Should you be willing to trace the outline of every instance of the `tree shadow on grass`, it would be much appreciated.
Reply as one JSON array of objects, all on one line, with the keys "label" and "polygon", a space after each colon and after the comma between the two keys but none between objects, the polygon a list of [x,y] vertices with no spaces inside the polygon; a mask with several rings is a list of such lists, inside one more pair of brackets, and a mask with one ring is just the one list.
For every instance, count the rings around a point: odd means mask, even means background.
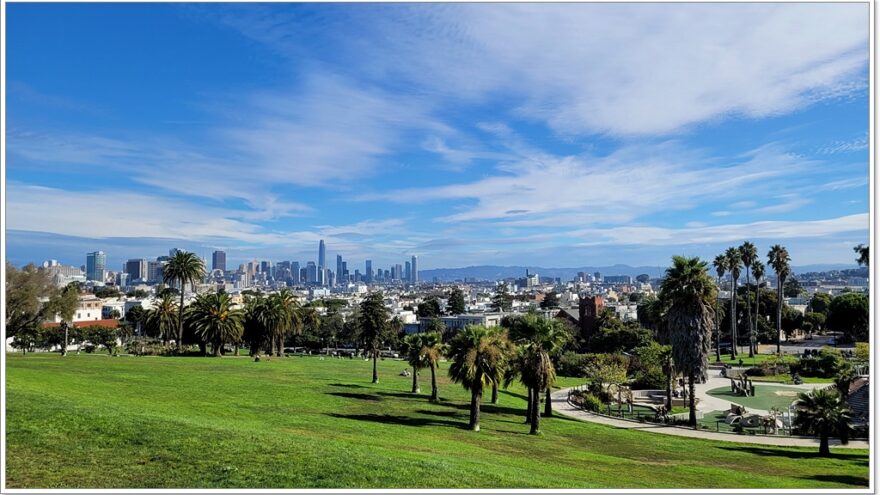
[{"label": "tree shadow on grass", "polygon": [[[801,459],[821,458],[818,453],[818,445],[816,451],[796,451],[788,450],[784,447],[775,448],[744,446],[718,446],[718,448],[732,451],[745,452],[756,455],[764,456],[783,457]],[[832,450],[830,457],[823,457],[828,459],[851,460],[857,461],[866,459],[867,455],[852,453],[843,453],[838,450]]]},{"label": "tree shadow on grass", "polygon": [[427,394],[423,393],[399,392],[380,392],[382,391],[376,393],[381,396],[390,397],[403,398],[412,399],[414,398],[422,400],[427,400],[430,395],[430,390]]},{"label": "tree shadow on grass", "polygon": [[422,418],[396,415],[386,414],[349,414],[329,413],[328,415],[332,417],[344,419],[349,419],[361,421],[367,421],[386,424],[390,424],[419,427],[428,426],[449,426],[463,429],[467,427],[467,421],[453,421],[429,418]]},{"label": "tree shadow on grass", "polygon": [[437,416],[444,417],[463,417],[466,416],[455,411],[437,411],[421,409],[416,411],[417,413]]},{"label": "tree shadow on grass", "polygon": [[331,383],[333,384],[329,384],[329,386],[337,387],[352,388],[366,388],[362,385],[353,384],[335,383]]},{"label": "tree shadow on grass", "polygon": [[383,400],[382,397],[377,396],[373,394],[363,393],[339,392],[328,392],[327,395],[352,399],[364,400],[373,401],[379,401]]},{"label": "tree shadow on grass", "polygon": [[869,483],[868,477],[847,475],[815,475],[811,476],[805,476],[800,479],[805,479],[818,481],[838,483],[858,487],[868,487]]},{"label": "tree shadow on grass", "polygon": [[499,389],[499,394],[507,395],[508,396],[518,398],[524,400],[522,401],[527,401],[527,396],[525,395],[512,392],[503,389]]}]

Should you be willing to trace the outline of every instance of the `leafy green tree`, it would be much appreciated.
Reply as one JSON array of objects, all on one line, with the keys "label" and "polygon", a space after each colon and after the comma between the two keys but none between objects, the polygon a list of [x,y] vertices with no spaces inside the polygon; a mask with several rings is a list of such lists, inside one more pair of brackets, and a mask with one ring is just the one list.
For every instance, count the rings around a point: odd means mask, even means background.
[{"label": "leafy green tree", "polygon": [[655,340],[659,342],[668,342],[668,336],[664,324],[664,317],[665,309],[661,300],[654,296],[653,294],[642,299],[637,307],[637,318],[640,325],[645,328],[652,331]]},{"label": "leafy green tree", "polygon": [[780,304],[777,304],[776,327],[777,354],[781,353],[782,315],[783,290],[786,278],[790,275],[790,256],[785,248],[778,244],[771,247],[768,253],[768,265],[772,267],[776,273],[777,281],[777,300]]},{"label": "leafy green tree", "polygon": [[220,357],[223,345],[227,343],[236,343],[240,341],[243,330],[243,311],[239,309],[233,309],[231,297],[226,292],[217,292],[198,296],[189,310],[189,316],[196,334],[205,341],[211,343],[214,357]]},{"label": "leafy green tree", "polygon": [[508,312],[512,310],[513,297],[509,292],[506,284],[502,282],[496,286],[495,294],[492,299],[491,305],[492,311],[499,312]]},{"label": "leafy green tree", "polygon": [[109,286],[105,286],[101,287],[96,287],[94,290],[94,295],[99,298],[114,298],[119,297],[122,295],[117,287]]},{"label": "leafy green tree", "polygon": [[448,299],[447,310],[450,315],[457,315],[464,314],[467,312],[465,299],[463,291],[457,287],[452,290],[452,291]]},{"label": "leafy green tree", "polygon": [[50,296],[57,292],[49,275],[32,264],[27,265],[20,270],[10,263],[6,261],[6,272],[5,289],[6,293],[5,308],[5,314],[6,336],[14,338],[13,344],[24,352],[31,347],[38,336],[40,325],[46,317],[46,312],[41,298]]},{"label": "leafy green tree", "polygon": [[200,280],[205,274],[205,267],[203,261],[193,253],[182,251],[177,251],[163,267],[163,276],[165,280],[178,282],[180,286],[180,300],[178,308],[178,319],[177,348],[179,352],[182,348],[184,316],[184,296],[186,285],[189,284],[194,287],[196,282]]},{"label": "leafy green tree", "polygon": [[433,318],[441,315],[442,312],[440,306],[439,302],[435,296],[431,296],[421,303],[418,304],[417,311],[417,316],[425,318]]},{"label": "leafy green tree", "polygon": [[803,288],[801,284],[796,278],[790,278],[786,280],[783,288],[783,292],[786,297],[790,297],[792,298],[801,296],[807,294],[807,291]]},{"label": "leafy green tree", "polygon": [[802,328],[804,320],[804,315],[788,305],[784,305],[782,313],[782,328],[786,335],[790,336],[798,329]]},{"label": "leafy green tree", "polygon": [[454,337],[449,345],[449,354],[451,361],[449,369],[449,376],[454,382],[462,384],[466,390],[471,391],[471,398],[469,428],[474,431],[480,431],[480,404],[485,387],[500,383],[511,349],[510,343],[503,332],[493,331],[483,326],[468,326]]},{"label": "leafy green tree", "polygon": [[846,403],[836,391],[824,389],[814,389],[811,393],[801,392],[793,405],[797,412],[793,423],[801,434],[819,436],[820,441],[819,456],[830,456],[829,439],[832,435],[838,436],[843,444],[847,443],[851,430],[851,412]]},{"label": "leafy green tree", "polygon": [[668,382],[665,367],[667,356],[671,359],[671,347],[654,342],[651,342],[645,345],[635,348],[633,352],[634,357],[630,364],[630,374],[632,378],[634,388],[655,389],[662,388],[666,388]]},{"label": "leafy green tree", "polygon": [[542,301],[541,300],[540,307],[543,309],[553,309],[559,307],[559,301],[558,294],[552,290],[547,293]]},{"label": "leafy green tree", "polygon": [[138,299],[142,299],[147,297],[149,295],[146,290],[140,289],[134,289],[126,293],[126,296],[131,297]]},{"label": "leafy green tree", "polygon": [[619,412],[622,404],[622,386],[627,382],[628,378],[627,374],[629,366],[629,360],[626,356],[619,354],[605,354],[594,354],[592,359],[588,364],[586,368],[586,376],[593,388],[602,390],[603,394],[608,397],[613,397],[615,390],[617,393],[618,410]]},{"label": "leafy green tree", "polygon": [[855,259],[860,266],[869,267],[869,247],[862,244],[859,244],[853,248],[854,252],[859,256]]},{"label": "leafy green tree", "polygon": [[666,275],[661,286],[661,297],[668,301],[667,322],[671,331],[673,357],[676,369],[688,378],[690,406],[689,425],[696,427],[695,383],[697,379],[705,381],[707,377],[707,361],[715,315],[714,307],[716,296],[716,286],[707,272],[707,264],[696,257],[690,258],[673,256],[673,265],[666,270]]},{"label": "leafy green tree", "polygon": [[372,383],[378,383],[378,373],[377,362],[381,347],[382,341],[388,331],[389,327],[388,323],[389,311],[385,306],[382,292],[372,292],[360,303],[360,326],[362,334],[366,341],[367,347],[373,358],[373,372]]},{"label": "leafy green tree", "polygon": [[830,294],[817,292],[813,296],[808,306],[808,311],[813,312],[821,313],[827,318],[833,298]]},{"label": "leafy green tree", "polygon": [[70,284],[58,292],[54,292],[45,306],[45,311],[48,317],[60,317],[62,321],[61,327],[64,333],[63,339],[61,343],[61,355],[66,357],[69,338],[69,331],[72,326],[73,316],[79,303],[79,299],[80,291],[77,285]]},{"label": "leafy green tree", "polygon": [[867,341],[869,337],[869,300],[866,295],[855,293],[840,294],[832,300],[825,326],[830,330],[843,333],[843,340],[850,342],[855,341]]},{"label": "leafy green tree", "polygon": [[632,351],[634,348],[646,345],[653,341],[652,333],[648,330],[643,328],[636,322],[630,322],[624,323],[615,317],[605,319],[590,342],[590,351],[598,353],[604,353],[627,352]]}]

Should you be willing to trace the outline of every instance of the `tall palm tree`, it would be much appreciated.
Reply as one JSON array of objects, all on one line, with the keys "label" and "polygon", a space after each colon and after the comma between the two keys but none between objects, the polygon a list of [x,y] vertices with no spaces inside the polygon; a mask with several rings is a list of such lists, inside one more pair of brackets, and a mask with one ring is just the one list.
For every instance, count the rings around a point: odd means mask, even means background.
[{"label": "tall palm tree", "polygon": [[[728,264],[726,256],[721,253],[714,258],[713,265],[716,271],[718,279],[717,287],[719,292],[721,289],[721,285],[723,277],[727,271]],[[716,362],[721,362],[720,351],[720,322],[721,318],[716,318]],[[718,301],[716,301],[716,313],[720,313],[717,308]]]},{"label": "tall palm tree", "polygon": [[552,407],[550,389],[555,380],[555,368],[553,360],[571,339],[571,334],[565,327],[563,322],[555,318],[547,319],[534,314],[529,314],[517,319],[511,327],[510,336],[514,342],[527,348],[530,352],[535,351],[536,355],[526,357],[529,365],[541,367],[528,370],[530,375],[535,378],[534,382],[543,385],[535,388],[534,405],[539,402],[541,393],[545,393],[545,416],[552,416]]},{"label": "tall palm tree", "polygon": [[174,300],[174,296],[169,293],[165,293],[152,309],[146,311],[146,321],[148,326],[158,332],[166,346],[170,336],[174,334],[174,330],[177,325],[178,311],[178,306]]},{"label": "tall palm tree", "polygon": [[211,343],[214,356],[219,357],[224,344],[240,341],[243,329],[243,310],[233,308],[231,297],[224,292],[199,295],[188,311],[195,333],[205,341]]},{"label": "tall palm tree", "polygon": [[439,392],[436,379],[436,370],[443,355],[445,346],[442,341],[442,334],[438,332],[421,333],[421,342],[424,359],[431,371],[431,375],[432,391],[430,401],[435,402],[439,400]]},{"label": "tall palm tree", "polygon": [[841,443],[847,444],[851,428],[851,411],[845,402],[835,390],[823,389],[814,389],[811,393],[801,392],[794,404],[797,413],[793,422],[800,433],[818,435],[820,440],[819,452],[820,456],[830,456],[829,437],[834,434],[840,437]]},{"label": "tall palm tree", "polygon": [[449,344],[449,355],[451,359],[449,370],[449,376],[455,383],[460,383],[471,392],[471,399],[469,428],[474,431],[480,431],[480,404],[484,388],[501,381],[511,345],[503,333],[493,331],[483,326],[468,326],[454,337]]},{"label": "tall palm tree", "polygon": [[756,287],[755,291],[756,295],[755,308],[754,327],[750,331],[752,332],[755,349],[756,354],[757,352],[757,345],[758,325],[760,302],[760,290],[765,273],[765,265],[760,260],[756,260],[752,266],[751,272],[755,280]]},{"label": "tall palm tree", "polygon": [[727,260],[727,269],[731,276],[732,281],[731,304],[731,310],[730,314],[731,324],[731,359],[735,359],[737,354],[736,348],[738,341],[736,304],[737,296],[737,286],[738,278],[741,272],[741,258],[739,250],[735,247],[731,247],[724,253]]},{"label": "tall palm tree", "polygon": [[777,344],[777,354],[781,354],[781,343],[782,327],[781,323],[782,317],[782,305],[784,304],[783,295],[783,288],[785,280],[790,273],[790,256],[785,248],[778,244],[772,246],[768,253],[768,264],[773,268],[776,273],[777,281],[777,315],[776,322]]},{"label": "tall palm tree", "polygon": [[749,347],[749,357],[754,357],[755,349],[755,335],[751,333],[752,326],[750,294],[750,284],[751,266],[757,261],[758,257],[757,249],[753,243],[746,241],[739,247],[741,260],[744,267],[747,278],[746,285],[746,310],[748,330],[750,334]]},{"label": "tall palm tree", "polygon": [[178,351],[182,350],[183,330],[184,297],[186,284],[190,284],[194,288],[196,282],[200,280],[205,273],[205,267],[203,261],[193,253],[181,251],[177,251],[162,268],[164,280],[179,282],[180,300],[178,311],[178,321],[177,344]]},{"label": "tall palm tree", "polygon": [[411,393],[416,394],[420,393],[420,389],[418,379],[419,369],[428,366],[426,357],[423,352],[423,341],[422,334],[415,333],[405,336],[404,341],[405,357],[408,363],[413,369],[413,380]]},{"label": "tall palm tree", "polygon": [[707,272],[707,264],[696,257],[690,258],[673,256],[673,265],[666,270],[666,275],[661,286],[661,295],[668,303],[667,320],[671,334],[673,358],[677,369],[688,378],[690,406],[689,425],[696,427],[695,383],[697,379],[703,381],[707,379],[707,360],[715,318],[714,301],[717,295],[716,286]]},{"label": "tall palm tree", "polygon": [[271,295],[272,305],[277,308],[280,318],[279,324],[275,329],[276,342],[277,346],[275,350],[276,356],[283,356],[284,342],[286,334],[294,334],[298,335],[302,333],[302,325],[301,308],[294,294],[289,288],[284,288],[277,292]]},{"label": "tall palm tree", "polygon": [[853,248],[854,252],[859,256],[856,260],[859,266],[869,267],[869,246],[861,244]]},{"label": "tall palm tree", "polygon": [[265,324],[265,318],[267,299],[259,295],[255,296],[246,296],[245,303],[245,313],[243,319],[243,337],[249,348],[251,357],[258,358],[262,349],[270,346],[271,342],[271,335]]}]

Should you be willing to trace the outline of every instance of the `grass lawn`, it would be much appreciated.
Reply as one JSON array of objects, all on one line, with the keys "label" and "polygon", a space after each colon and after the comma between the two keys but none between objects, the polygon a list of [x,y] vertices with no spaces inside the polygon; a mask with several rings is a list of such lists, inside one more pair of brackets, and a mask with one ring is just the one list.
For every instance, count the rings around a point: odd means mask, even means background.
[{"label": "grass lawn", "polygon": [[469,395],[445,378],[446,365],[441,369],[439,405],[427,402],[430,373],[422,373],[422,396],[409,394],[411,378],[398,376],[405,363],[389,360],[380,362],[380,384],[370,384],[371,364],[358,359],[278,358],[254,364],[249,358],[185,358],[39,354],[24,356],[7,354],[7,486],[19,488],[224,487],[494,487],[669,488],[682,487],[749,488],[866,487],[868,483],[868,451],[839,450],[830,459],[818,458],[813,449],[777,448],[681,438],[584,423],[556,416],[542,421],[542,436],[530,436],[523,422],[524,398],[521,387],[501,392],[498,406],[483,405],[482,432],[466,431]]},{"label": "grass lawn", "polygon": [[708,394],[712,396],[726,399],[749,408],[768,410],[772,407],[776,407],[787,411],[790,404],[797,399],[796,394],[804,390],[792,387],[787,387],[775,385],[755,384],[755,396],[741,396],[731,392],[730,387],[721,387],[709,390]]},{"label": "grass lawn", "polygon": [[[759,365],[772,358],[776,358],[776,354],[756,354],[752,357],[748,357],[748,351],[742,354],[738,354],[736,359],[731,359],[729,354],[721,354],[721,362],[725,364],[738,366],[741,358],[744,367],[750,367]],[[798,362],[798,357],[791,355],[783,355],[784,361],[791,364]],[[715,363],[714,349],[709,358],[710,365],[711,364]]]},{"label": "grass lawn", "polygon": [[[766,382],[784,384],[792,384],[793,382],[790,374],[781,374],[777,375],[748,377],[754,382]],[[833,379],[829,378],[807,377],[801,377],[804,383],[827,384],[833,383]]]}]

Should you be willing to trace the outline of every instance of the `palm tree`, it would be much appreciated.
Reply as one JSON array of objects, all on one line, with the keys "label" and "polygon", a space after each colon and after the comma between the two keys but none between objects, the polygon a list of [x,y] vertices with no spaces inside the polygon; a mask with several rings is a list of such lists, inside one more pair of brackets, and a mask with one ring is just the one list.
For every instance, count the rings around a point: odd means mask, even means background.
[{"label": "palm tree", "polygon": [[301,308],[293,292],[289,288],[284,288],[269,297],[278,312],[280,317],[279,325],[275,329],[276,342],[277,346],[275,350],[277,356],[283,356],[284,342],[285,336],[292,333],[298,335],[302,333],[302,325]]},{"label": "palm tree", "polygon": [[[713,265],[716,271],[718,279],[718,290],[720,291],[723,277],[727,271],[728,264],[726,256],[721,253],[714,258]],[[716,318],[716,362],[721,362],[720,351],[720,322],[721,318]],[[716,313],[719,313],[717,306],[718,301],[716,301]]]},{"label": "palm tree", "polygon": [[182,350],[183,330],[184,295],[187,282],[194,288],[196,282],[199,281],[205,272],[205,267],[203,261],[193,253],[178,250],[162,268],[164,279],[170,281],[177,281],[180,286],[180,301],[178,309],[178,321],[177,344],[178,351]]},{"label": "palm tree", "polygon": [[435,402],[439,400],[439,392],[436,379],[436,370],[444,351],[444,345],[442,341],[442,334],[438,332],[421,333],[421,342],[424,359],[431,371],[431,375],[432,391],[430,401]]},{"label": "palm tree", "polygon": [[264,315],[266,311],[267,299],[258,295],[256,296],[246,296],[245,305],[245,313],[243,319],[243,337],[249,348],[251,357],[258,358],[262,348],[269,347],[271,339],[270,332],[265,325]]},{"label": "palm tree", "polygon": [[851,412],[846,403],[834,389],[814,389],[811,393],[801,392],[793,405],[797,412],[794,423],[801,434],[818,435],[820,440],[819,456],[830,456],[829,437],[833,435],[839,436],[842,444],[847,444],[851,427]]},{"label": "palm tree", "polygon": [[[553,359],[570,340],[571,336],[561,321],[555,318],[547,319],[534,314],[528,314],[523,317],[516,319],[511,328],[511,340],[526,348],[526,362],[530,368],[523,370],[524,383],[529,387],[529,382],[533,382],[532,388],[534,393],[533,406],[539,403],[541,393],[545,393],[545,416],[552,415],[551,392],[550,388],[555,380],[555,368]],[[540,419],[535,417],[537,408],[532,408],[533,425]],[[533,430],[537,431],[537,426],[533,426]]]},{"label": "palm tree", "polygon": [[695,383],[697,379],[705,381],[707,377],[707,359],[715,317],[714,302],[717,295],[716,287],[707,272],[707,264],[696,257],[690,258],[673,256],[673,265],[666,270],[666,275],[661,286],[661,295],[668,303],[667,320],[671,335],[673,357],[676,369],[688,377],[690,406],[689,425],[696,427]]},{"label": "palm tree", "polygon": [[777,354],[781,354],[781,341],[782,327],[781,322],[782,318],[783,292],[783,288],[785,280],[790,272],[790,258],[787,250],[778,244],[771,247],[768,253],[768,264],[773,268],[776,273],[777,281],[777,316],[776,321],[777,343]]},{"label": "palm tree", "polygon": [[747,323],[750,335],[749,348],[749,357],[754,357],[755,349],[755,335],[751,333],[752,325],[750,295],[750,282],[751,266],[757,261],[758,257],[757,249],[753,243],[746,241],[739,247],[741,260],[744,267],[747,278],[746,287],[746,307]]},{"label": "palm tree", "polygon": [[163,339],[163,344],[167,346],[168,337],[174,333],[174,329],[177,325],[178,311],[178,307],[174,300],[174,296],[169,293],[165,293],[152,309],[148,310],[146,314],[146,322],[149,327],[156,330]]},{"label": "palm tree", "polygon": [[856,260],[859,266],[869,267],[869,247],[862,244],[860,244],[852,249],[855,251],[858,256]]},{"label": "palm tree", "polygon": [[413,367],[413,380],[411,393],[416,394],[420,393],[420,389],[418,379],[419,369],[428,366],[427,361],[423,352],[423,341],[422,334],[415,333],[406,336],[404,339],[404,344],[406,360]]},{"label": "palm tree", "polygon": [[217,357],[221,356],[221,349],[225,343],[238,342],[241,337],[243,329],[243,311],[239,309],[232,309],[231,297],[225,291],[198,296],[189,310],[189,314],[195,333],[205,341],[212,344],[213,354]]},{"label": "palm tree", "polygon": [[724,253],[727,260],[727,269],[731,275],[732,283],[730,320],[731,318],[731,359],[735,359],[737,354],[736,349],[738,339],[737,324],[736,302],[737,296],[737,284],[741,269],[741,257],[738,248],[731,247]]},{"label": "palm tree", "polygon": [[756,294],[754,325],[753,329],[749,329],[752,333],[755,347],[755,352],[757,352],[757,345],[758,325],[760,301],[760,290],[765,273],[765,265],[759,260],[755,260],[753,265],[751,271],[756,283],[755,296]]},{"label": "palm tree", "polygon": [[493,331],[483,326],[468,326],[454,337],[449,343],[449,355],[452,361],[449,370],[449,376],[455,383],[460,383],[471,392],[471,399],[469,428],[474,431],[480,431],[480,404],[484,388],[500,381],[502,377],[510,348],[509,342],[503,333]]}]

